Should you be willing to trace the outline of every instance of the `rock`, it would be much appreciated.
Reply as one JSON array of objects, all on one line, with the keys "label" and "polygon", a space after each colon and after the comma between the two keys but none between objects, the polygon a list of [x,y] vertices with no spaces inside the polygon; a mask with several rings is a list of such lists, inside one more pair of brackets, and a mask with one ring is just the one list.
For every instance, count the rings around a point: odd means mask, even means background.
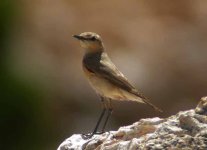
[{"label": "rock", "polygon": [[207,95],[206,97],[202,97],[200,101],[195,110],[196,112],[196,113],[200,114],[207,115]]},{"label": "rock", "polygon": [[169,117],[170,118],[162,119],[157,117],[153,118],[143,119],[131,125],[127,126],[121,127],[116,131],[110,131],[100,135],[95,135],[91,138],[86,140],[82,138],[82,134],[75,134],[67,139],[59,146],[58,150],[120,150],[164,150],[162,149],[178,150],[182,149],[187,150],[203,150],[207,149],[207,97],[203,97],[199,103],[195,110],[190,110],[178,112],[177,114]]}]

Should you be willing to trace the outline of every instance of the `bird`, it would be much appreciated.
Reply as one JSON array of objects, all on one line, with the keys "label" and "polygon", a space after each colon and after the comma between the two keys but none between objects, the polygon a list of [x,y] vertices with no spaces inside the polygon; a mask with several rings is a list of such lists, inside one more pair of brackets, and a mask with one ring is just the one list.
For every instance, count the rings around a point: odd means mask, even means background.
[{"label": "bird", "polygon": [[[80,34],[73,35],[73,37],[79,41],[81,47],[84,51],[84,55],[82,61],[82,67],[85,75],[91,86],[100,97],[103,109],[94,129],[91,133],[87,134],[83,134],[85,138],[89,138],[96,134],[103,133],[105,129],[107,122],[113,111],[112,100],[125,101],[134,101],[139,103],[143,103],[148,105],[158,112],[163,112],[162,110],[153,104],[142,94],[133,86],[123,74],[114,64],[111,60],[106,52],[102,39],[97,33],[91,32],[84,32]],[[107,109],[108,112],[102,128],[101,132],[97,132],[98,128]]]}]

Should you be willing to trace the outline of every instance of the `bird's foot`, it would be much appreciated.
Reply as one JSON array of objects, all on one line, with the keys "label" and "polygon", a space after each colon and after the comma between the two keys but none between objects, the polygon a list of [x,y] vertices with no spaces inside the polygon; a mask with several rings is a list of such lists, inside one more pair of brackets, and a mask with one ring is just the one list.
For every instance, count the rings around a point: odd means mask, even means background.
[{"label": "bird's foot", "polygon": [[99,135],[104,133],[103,130],[102,132],[98,132],[92,133],[82,134],[82,138],[85,139],[91,139],[89,138],[93,137],[93,135],[98,134]]},{"label": "bird's foot", "polygon": [[82,138],[86,140],[91,138],[94,134],[90,133],[86,134],[82,134]]}]

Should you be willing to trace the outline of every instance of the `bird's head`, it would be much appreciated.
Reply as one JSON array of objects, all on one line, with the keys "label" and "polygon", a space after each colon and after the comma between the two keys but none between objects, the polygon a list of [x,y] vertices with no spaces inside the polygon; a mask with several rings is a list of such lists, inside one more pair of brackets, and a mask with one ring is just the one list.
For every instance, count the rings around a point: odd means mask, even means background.
[{"label": "bird's head", "polygon": [[73,37],[80,41],[80,44],[82,48],[86,50],[86,52],[94,52],[103,51],[104,49],[104,48],[101,38],[98,34],[91,32],[85,32],[83,33],[82,33],[78,35],[73,35]]}]

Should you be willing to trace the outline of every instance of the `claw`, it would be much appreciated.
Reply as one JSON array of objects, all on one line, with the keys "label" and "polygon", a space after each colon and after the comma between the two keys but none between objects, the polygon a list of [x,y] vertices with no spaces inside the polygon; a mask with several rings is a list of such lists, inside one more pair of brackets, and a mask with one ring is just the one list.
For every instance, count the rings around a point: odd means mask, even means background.
[{"label": "claw", "polygon": [[92,133],[82,134],[82,138],[84,139],[88,139],[92,137],[93,137],[94,134],[98,134],[99,135],[105,133],[103,132],[95,132],[97,133]]},{"label": "claw", "polygon": [[82,134],[82,138],[86,140],[91,138],[93,135],[92,133],[87,133],[89,134]]}]

